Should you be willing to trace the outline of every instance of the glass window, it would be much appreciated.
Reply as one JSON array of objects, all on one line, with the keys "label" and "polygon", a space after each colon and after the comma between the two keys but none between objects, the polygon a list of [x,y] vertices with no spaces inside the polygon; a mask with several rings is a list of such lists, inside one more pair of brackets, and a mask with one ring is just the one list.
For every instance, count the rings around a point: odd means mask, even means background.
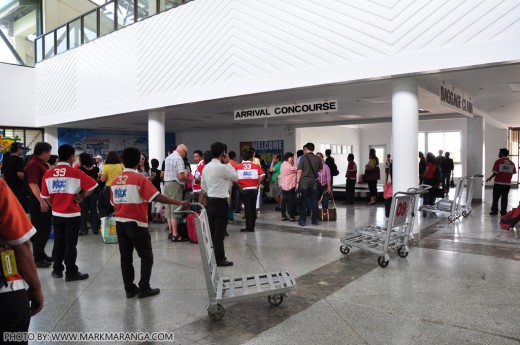
[{"label": "glass window", "polygon": [[164,10],[167,10],[178,6],[184,3],[184,1],[182,0],[165,0],[164,2],[164,6],[165,6]]},{"label": "glass window", "polygon": [[121,28],[133,23],[134,23],[134,13],[133,0],[119,0],[118,3],[118,28]]},{"label": "glass window", "polygon": [[425,133],[420,132],[418,135],[418,151],[423,152],[426,156],[426,146],[425,137]]},{"label": "glass window", "polygon": [[68,27],[64,26],[56,30],[57,38],[57,54],[59,54],[66,51],[67,49],[67,28]]},{"label": "glass window", "polygon": [[[433,153],[436,157],[439,153],[439,150],[443,150],[443,152],[450,152],[450,158],[452,158],[454,162],[454,176],[458,177],[462,177],[461,152],[461,143],[462,137],[461,132],[454,131],[450,132],[439,132],[419,133],[419,150],[423,152],[425,155],[429,152]],[[427,146],[420,146],[426,141]]]},{"label": "glass window", "polygon": [[74,48],[81,45],[81,20],[79,19],[69,23],[69,45],[70,49]]},{"label": "glass window", "polygon": [[94,11],[84,16],[84,31],[83,35],[84,43],[90,42],[91,41],[97,37],[97,16],[96,11]]},{"label": "glass window", "polygon": [[384,161],[386,158],[386,145],[372,145],[371,144],[370,149],[375,149],[377,158],[379,159],[380,164],[384,163]]},{"label": "glass window", "polygon": [[54,52],[54,31],[50,33],[45,35],[44,37],[45,49],[45,58],[49,58],[55,55]]},{"label": "glass window", "polygon": [[43,38],[40,38],[36,40],[36,45],[35,58],[36,62],[38,62],[42,61],[43,53]]},{"label": "glass window", "polygon": [[112,32],[115,30],[114,19],[114,3],[112,2],[100,8],[100,36],[102,36]]},{"label": "glass window", "polygon": [[158,1],[154,0],[141,0],[139,1],[138,2],[138,21],[158,13],[156,6]]}]

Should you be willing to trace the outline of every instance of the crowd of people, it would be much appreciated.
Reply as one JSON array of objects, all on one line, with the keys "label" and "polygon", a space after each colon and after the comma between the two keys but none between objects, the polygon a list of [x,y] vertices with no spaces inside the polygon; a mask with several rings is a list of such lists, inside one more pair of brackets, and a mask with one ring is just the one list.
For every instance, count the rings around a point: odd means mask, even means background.
[{"label": "crowd of people", "polygon": [[[36,268],[52,268],[51,276],[58,279],[65,277],[66,282],[89,279],[88,273],[81,273],[76,263],[78,236],[88,235],[88,223],[95,235],[100,232],[100,217],[115,217],[124,290],[127,298],[144,298],[159,295],[160,289],[149,286],[153,263],[150,223],[167,223],[168,241],[185,242],[189,240],[182,214],[175,212],[179,205],[187,209],[191,202],[201,202],[206,208],[217,265],[221,267],[232,266],[233,262],[226,257],[224,242],[229,221],[233,220],[234,214],[243,212],[245,226],[240,232],[254,232],[265,191],[270,190],[276,209],[281,215],[281,221],[297,222],[301,226],[306,226],[308,216],[312,225],[320,225],[320,207],[327,210],[332,193],[333,179],[339,172],[330,150],[314,153],[315,145],[309,141],[295,154],[287,151],[282,157],[275,153],[268,167],[255,150],[242,151],[238,162],[236,152],[228,152],[226,144],[214,142],[207,151],[195,150],[192,157],[197,167],[192,171],[188,161],[189,149],[183,144],[170,146],[161,170],[157,158],[152,159],[150,164],[146,154],[133,147],[126,148],[121,155],[114,151],[108,152],[104,160],[98,155],[94,157],[86,152],[77,155],[73,146],[65,144],[59,147],[57,156],[52,155],[52,146],[44,141],[34,145],[33,153],[26,161],[21,157],[23,146],[19,143],[12,143],[10,156],[4,160],[0,182],[0,209],[2,213],[0,232],[0,252],[13,250],[19,272],[6,277],[0,272],[0,303],[16,311],[11,318],[0,320],[11,331],[27,331],[29,317],[41,309],[43,298]],[[440,189],[443,198],[449,192],[453,177],[454,164],[448,152],[437,155],[419,152],[419,182]],[[508,149],[500,149],[499,156],[487,181],[495,178],[491,216],[499,213],[498,203],[501,198],[500,215],[507,212],[508,196],[512,175],[516,173],[516,166],[508,158]],[[368,186],[370,199],[366,205],[375,205],[377,201],[377,183],[380,179],[379,160],[374,149],[370,149],[369,158],[362,175],[363,180]],[[349,154],[346,172],[346,204],[354,203],[355,189],[359,173],[353,154]],[[140,281],[136,285],[132,258],[134,248],[141,259]],[[392,174],[392,155],[387,155],[385,162],[385,183],[390,183]],[[45,251],[51,228],[55,230],[51,257]],[[438,194],[430,193],[424,195],[424,204],[433,205]],[[25,292],[24,279],[30,288]]]}]

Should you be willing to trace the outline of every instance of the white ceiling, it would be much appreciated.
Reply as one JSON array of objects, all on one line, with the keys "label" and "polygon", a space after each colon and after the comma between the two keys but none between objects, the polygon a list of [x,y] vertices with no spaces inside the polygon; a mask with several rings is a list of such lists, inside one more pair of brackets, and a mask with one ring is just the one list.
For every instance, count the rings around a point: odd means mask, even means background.
[{"label": "white ceiling", "polygon": [[[387,79],[338,84],[244,96],[230,99],[222,99],[165,108],[167,132],[171,132],[264,126],[266,120],[250,120],[234,121],[233,110],[294,103],[305,101],[330,100],[334,99],[338,101],[339,109],[337,113],[280,117],[267,120],[267,126],[280,125],[298,127],[333,125],[342,125],[391,121],[391,97],[392,91],[391,78]],[[430,73],[412,76],[417,80],[419,87],[419,107],[430,112],[419,116],[422,119],[461,117],[450,109],[439,104],[438,89],[443,81],[462,91],[473,100],[475,113],[483,116],[493,125],[503,127],[520,127],[520,92],[513,92],[508,83],[520,83],[520,64],[505,65],[436,73]],[[147,131],[147,112],[137,112],[71,123],[64,123],[59,127],[140,130]]]}]

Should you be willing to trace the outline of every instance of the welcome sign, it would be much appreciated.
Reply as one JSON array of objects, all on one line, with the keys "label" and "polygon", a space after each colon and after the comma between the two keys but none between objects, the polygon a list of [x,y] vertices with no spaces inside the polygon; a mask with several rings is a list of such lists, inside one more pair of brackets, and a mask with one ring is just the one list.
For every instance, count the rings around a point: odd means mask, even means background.
[{"label": "welcome sign", "polygon": [[278,105],[261,108],[255,108],[239,110],[234,110],[234,119],[237,120],[258,119],[287,116],[301,115],[334,112],[338,112],[338,104],[337,100],[331,100],[327,101],[309,102],[291,104],[289,105]]}]

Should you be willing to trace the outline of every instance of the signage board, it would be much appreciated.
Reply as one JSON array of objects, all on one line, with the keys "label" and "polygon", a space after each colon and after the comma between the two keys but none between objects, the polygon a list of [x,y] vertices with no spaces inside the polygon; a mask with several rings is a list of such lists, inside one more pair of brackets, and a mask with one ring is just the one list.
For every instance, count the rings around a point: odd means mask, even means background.
[{"label": "signage board", "polygon": [[326,113],[338,111],[338,104],[337,100],[329,100],[327,101],[305,102],[286,105],[277,105],[259,108],[255,108],[236,110],[234,112],[234,120],[263,119],[275,117],[293,116],[300,115]]},{"label": "signage board", "polygon": [[440,86],[439,91],[440,104],[450,108],[460,113],[473,118],[473,105],[472,100],[468,97],[461,91],[443,82]]},{"label": "signage board", "polygon": [[284,150],[284,144],[283,140],[270,140],[266,141],[260,141],[240,142],[240,153],[241,155],[246,151],[254,149],[266,163],[268,166],[271,163],[273,154],[279,153],[283,160]]}]

